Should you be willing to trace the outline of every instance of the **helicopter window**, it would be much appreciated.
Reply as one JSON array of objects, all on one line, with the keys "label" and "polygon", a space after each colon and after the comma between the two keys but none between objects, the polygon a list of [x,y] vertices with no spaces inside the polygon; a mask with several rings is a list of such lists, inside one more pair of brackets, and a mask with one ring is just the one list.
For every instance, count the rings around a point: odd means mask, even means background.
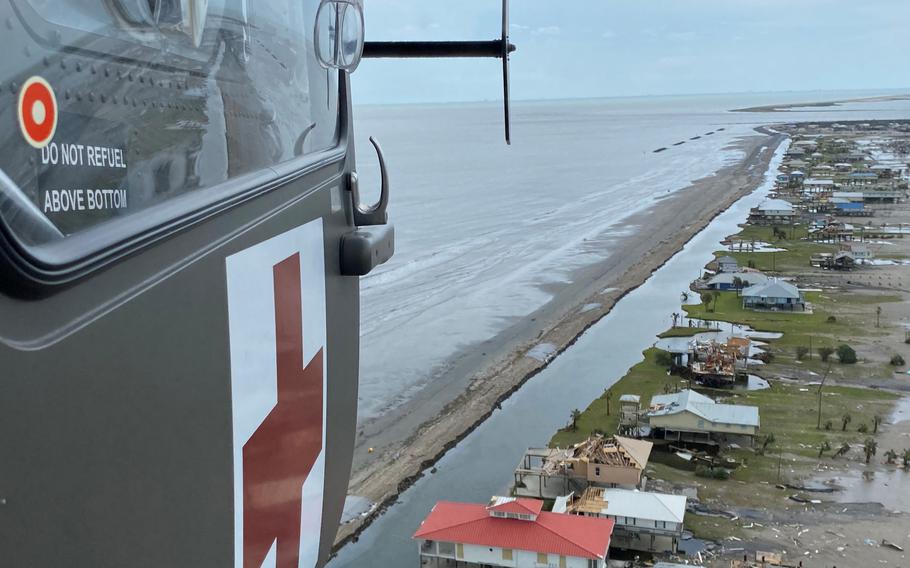
[{"label": "helicopter window", "polygon": [[206,196],[212,201],[225,197],[219,185],[230,180],[259,179],[275,165],[333,148],[338,144],[338,97],[337,72],[326,70],[316,61],[312,35],[320,2],[303,0],[97,0],[91,1],[13,0],[0,8],[0,20],[6,23],[0,42],[5,55],[0,66],[0,122],[6,130],[0,142],[0,216],[26,245],[42,245],[118,218],[164,206],[174,211],[173,199]]}]

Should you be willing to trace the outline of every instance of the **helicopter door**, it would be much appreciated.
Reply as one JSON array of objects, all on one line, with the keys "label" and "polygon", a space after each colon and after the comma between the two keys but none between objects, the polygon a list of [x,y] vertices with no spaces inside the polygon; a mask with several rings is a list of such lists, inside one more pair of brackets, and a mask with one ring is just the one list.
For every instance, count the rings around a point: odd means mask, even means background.
[{"label": "helicopter door", "polygon": [[[390,235],[356,229],[352,198],[353,160],[347,75],[316,60],[313,36],[320,2],[295,0],[111,0],[60,2],[12,0],[0,6],[2,62],[0,73],[0,501],[0,564],[12,566],[315,566],[324,562],[332,545],[347,486],[355,428],[359,337],[359,285],[357,277],[391,254]],[[353,260],[343,267],[342,241]],[[379,241],[387,247],[383,255],[369,249]]]}]

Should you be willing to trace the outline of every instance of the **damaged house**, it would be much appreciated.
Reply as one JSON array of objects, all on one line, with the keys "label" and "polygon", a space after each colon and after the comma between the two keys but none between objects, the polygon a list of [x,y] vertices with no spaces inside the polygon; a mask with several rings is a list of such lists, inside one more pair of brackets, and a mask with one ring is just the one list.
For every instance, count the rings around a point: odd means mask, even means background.
[{"label": "damaged house", "polygon": [[648,463],[653,445],[651,442],[618,436],[608,438],[600,435],[595,435],[569,448],[532,448],[527,451],[515,473],[515,493],[519,496],[546,498],[554,498],[575,491],[581,491],[589,486],[638,488],[645,485],[643,473]]}]

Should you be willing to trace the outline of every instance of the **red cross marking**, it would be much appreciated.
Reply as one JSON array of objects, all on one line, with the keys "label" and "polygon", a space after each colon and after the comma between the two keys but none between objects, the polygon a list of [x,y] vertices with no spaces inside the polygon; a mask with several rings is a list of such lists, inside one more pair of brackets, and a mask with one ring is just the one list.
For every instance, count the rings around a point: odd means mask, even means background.
[{"label": "red cross marking", "polygon": [[243,568],[260,568],[273,542],[277,540],[277,568],[298,568],[301,533],[302,487],[322,449],[323,403],[323,349],[319,350],[309,363],[303,366],[303,344],[300,255],[296,254],[273,266],[275,305],[277,373],[277,403],[243,447]]}]

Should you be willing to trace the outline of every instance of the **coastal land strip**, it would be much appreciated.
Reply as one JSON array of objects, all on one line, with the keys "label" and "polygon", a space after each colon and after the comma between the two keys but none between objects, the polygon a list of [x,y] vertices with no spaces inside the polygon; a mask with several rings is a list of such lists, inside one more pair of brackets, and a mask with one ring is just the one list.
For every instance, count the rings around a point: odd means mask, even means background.
[{"label": "coastal land strip", "polygon": [[905,100],[910,100],[910,94],[892,95],[846,99],[819,102],[797,103],[759,106],[735,109],[731,112],[756,112],[760,113],[777,112],[790,112],[796,110],[804,111],[811,108],[817,108],[823,110],[829,110],[833,107],[851,103],[870,103]]},{"label": "coastal land strip", "polygon": [[[642,284],[709,223],[739,199],[755,190],[762,182],[774,152],[786,136],[764,128],[756,128],[757,135],[742,138],[732,146],[743,153],[743,158],[707,177],[698,180],[623,222],[634,230],[612,242],[610,248],[617,251],[600,264],[577,271],[571,284],[551,289],[554,298],[545,306],[514,324],[508,331],[462,358],[449,369],[449,375],[465,377],[459,381],[442,381],[395,411],[369,425],[360,433],[348,492],[374,504],[370,511],[340,525],[334,547],[336,551],[355,538],[443,455],[490,416],[500,404],[571,345],[590,327],[609,313],[618,300]],[[551,346],[546,356],[537,358],[526,355],[535,344]]]}]

